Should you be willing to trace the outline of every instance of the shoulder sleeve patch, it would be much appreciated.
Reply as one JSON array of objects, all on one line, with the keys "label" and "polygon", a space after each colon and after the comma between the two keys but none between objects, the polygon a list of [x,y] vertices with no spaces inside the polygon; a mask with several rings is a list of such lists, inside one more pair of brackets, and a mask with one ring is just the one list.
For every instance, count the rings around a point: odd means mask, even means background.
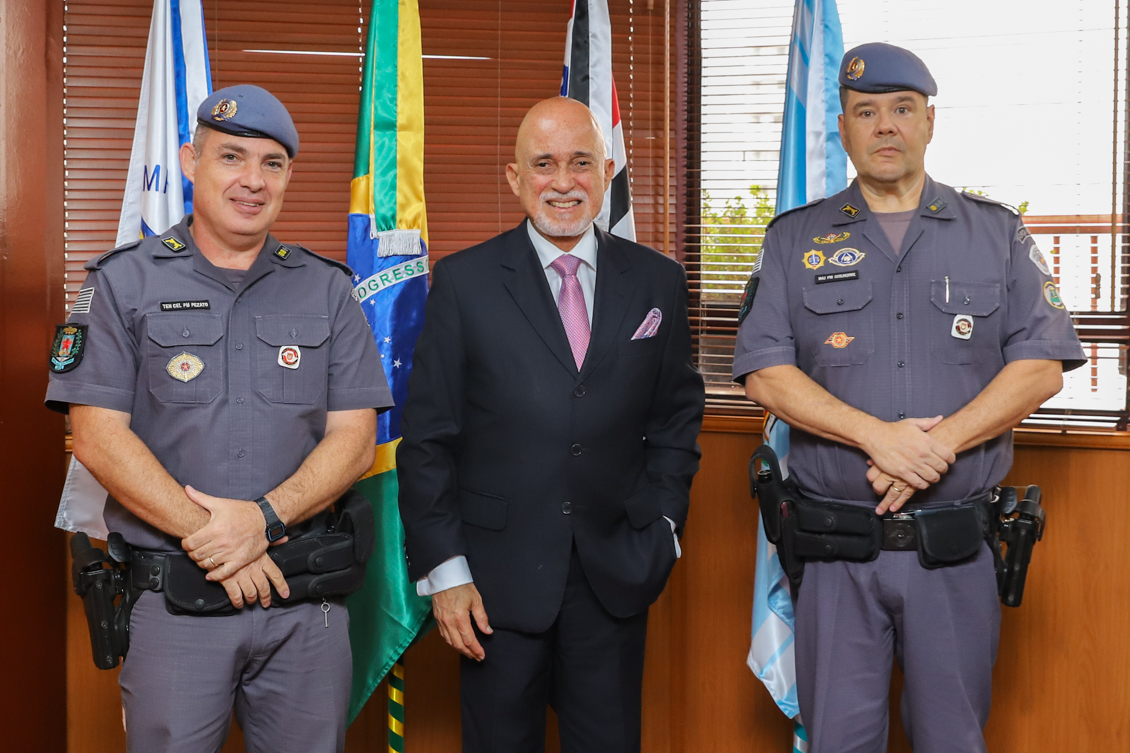
[{"label": "shoulder sleeve patch", "polygon": [[816,205],[824,201],[826,199],[821,198],[800,206],[779,213],[774,216],[767,225],[766,230],[781,218],[787,215]]},{"label": "shoulder sleeve patch", "polygon": [[127,251],[136,247],[142,243],[142,239],[139,239],[119,246],[87,262],[84,266],[87,271],[98,269],[109,258],[121,252]]},{"label": "shoulder sleeve patch", "polygon": [[69,323],[56,326],[55,338],[52,345],[49,362],[51,373],[64,373],[74,370],[82,361],[85,350],[88,326]]},{"label": "shoulder sleeve patch", "polygon": [[983,196],[971,193],[967,191],[963,191],[959,194],[965,198],[982,203],[997,206],[1005,209],[1016,216],[1020,216],[1019,210],[1011,205]]},{"label": "shoulder sleeve patch", "polygon": [[353,274],[353,270],[345,263],[320,255],[301,245],[302,244],[292,243],[290,245],[305,252],[318,259],[342,271],[348,276],[352,278]]}]

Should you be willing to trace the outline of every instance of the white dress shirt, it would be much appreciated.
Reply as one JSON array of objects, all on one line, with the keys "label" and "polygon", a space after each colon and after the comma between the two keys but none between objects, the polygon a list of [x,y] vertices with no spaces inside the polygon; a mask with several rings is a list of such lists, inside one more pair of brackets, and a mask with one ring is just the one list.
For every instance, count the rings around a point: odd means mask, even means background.
[{"label": "white dress shirt", "polygon": [[[554,302],[558,301],[563,281],[561,275],[550,266],[558,257],[569,253],[583,262],[578,266],[577,277],[583,291],[590,329],[592,325],[597,271],[597,244],[592,224],[586,231],[571,252],[564,252],[538,232],[528,219],[525,224],[530,239],[545,274]],[[461,585],[474,582],[465,556],[459,555],[445,561],[433,569],[428,576],[417,581],[417,592],[419,596],[431,595]],[[671,526],[677,558],[681,556],[681,548],[675,530],[675,523],[664,516]]]}]

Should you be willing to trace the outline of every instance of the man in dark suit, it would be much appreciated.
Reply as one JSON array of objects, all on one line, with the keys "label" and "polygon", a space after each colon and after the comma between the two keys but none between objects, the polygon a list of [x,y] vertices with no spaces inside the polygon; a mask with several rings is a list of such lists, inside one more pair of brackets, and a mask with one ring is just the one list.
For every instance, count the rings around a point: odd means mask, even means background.
[{"label": "man in dark suit", "polygon": [[648,607],[657,599],[679,554],[678,537],[687,516],[690,484],[700,455],[696,442],[704,408],[704,385],[691,360],[686,278],[683,267],[653,250],[610,235],[593,226],[613,171],[599,127],[587,106],[559,97],[534,105],[519,128],[515,160],[506,175],[528,217],[517,228],[439,262],[434,269],[424,328],[417,345],[397,457],[409,574],[422,594],[430,594],[444,640],[463,654],[461,677],[464,752],[521,753],[544,750],[546,705],[552,703],[559,716],[563,752],[640,750],[640,704]]}]

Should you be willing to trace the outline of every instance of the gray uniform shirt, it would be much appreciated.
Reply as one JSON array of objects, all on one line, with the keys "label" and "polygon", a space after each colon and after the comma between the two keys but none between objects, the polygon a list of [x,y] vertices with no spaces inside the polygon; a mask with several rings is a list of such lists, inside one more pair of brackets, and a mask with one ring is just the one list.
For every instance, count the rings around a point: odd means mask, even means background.
[{"label": "gray uniform shirt", "polygon": [[[284,246],[271,236],[239,285],[233,287],[227,275],[200,254],[189,231],[191,215],[164,234],[108,253],[86,265],[88,275],[69,323],[88,326],[81,361],[73,370],[51,375],[46,401],[49,408],[65,412],[71,402],[131,413],[131,428],[175,479],[213,496],[247,500],[257,499],[292,475],[325,434],[327,411],[390,407],[393,403],[373,337],[353,293],[348,268],[297,246]],[[111,497],[104,512],[108,529],[121,532],[129,543],[143,548],[180,550],[179,541],[146,524]]]},{"label": "gray uniform shirt", "polygon": [[[732,373],[739,383],[751,372],[777,365],[795,365],[841,401],[885,421],[952,414],[975,398],[1008,362],[1026,359],[1062,360],[1066,371],[1083,364],[1085,356],[1050,275],[1047,263],[1015,212],[996,202],[956,191],[927,177],[920,206],[897,254],[854,182],[843,193],[778,216],[770,225],[743,304],[744,319],[739,328]],[[816,498],[874,503],[875,495],[866,480],[866,453],[795,429],[791,434],[789,468],[803,490]],[[954,501],[980,494],[1001,481],[1012,464],[1011,432],[962,453],[939,483],[914,495],[914,502]]]}]

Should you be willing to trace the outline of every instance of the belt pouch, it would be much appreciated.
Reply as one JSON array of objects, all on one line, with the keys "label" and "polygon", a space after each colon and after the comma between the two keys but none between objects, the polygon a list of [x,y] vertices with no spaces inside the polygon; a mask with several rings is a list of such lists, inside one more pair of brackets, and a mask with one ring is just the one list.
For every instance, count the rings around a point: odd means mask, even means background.
[{"label": "belt pouch", "polygon": [[797,520],[797,529],[794,542],[795,552],[798,556],[810,559],[859,561],[863,562],[872,561],[877,558],[881,547],[882,528],[879,517],[869,508],[844,504],[811,500],[798,500],[795,509]]},{"label": "belt pouch", "polygon": [[163,592],[165,597],[167,612],[176,615],[205,615],[212,616],[233,614],[235,610],[223,586],[219,583],[206,580],[206,572],[186,555],[171,553],[166,558],[166,569]]},{"label": "belt pouch", "polygon": [[923,568],[932,569],[959,564],[976,556],[985,539],[983,523],[975,505],[968,504],[959,506],[921,509],[916,512],[915,519],[918,529],[918,557]]}]

